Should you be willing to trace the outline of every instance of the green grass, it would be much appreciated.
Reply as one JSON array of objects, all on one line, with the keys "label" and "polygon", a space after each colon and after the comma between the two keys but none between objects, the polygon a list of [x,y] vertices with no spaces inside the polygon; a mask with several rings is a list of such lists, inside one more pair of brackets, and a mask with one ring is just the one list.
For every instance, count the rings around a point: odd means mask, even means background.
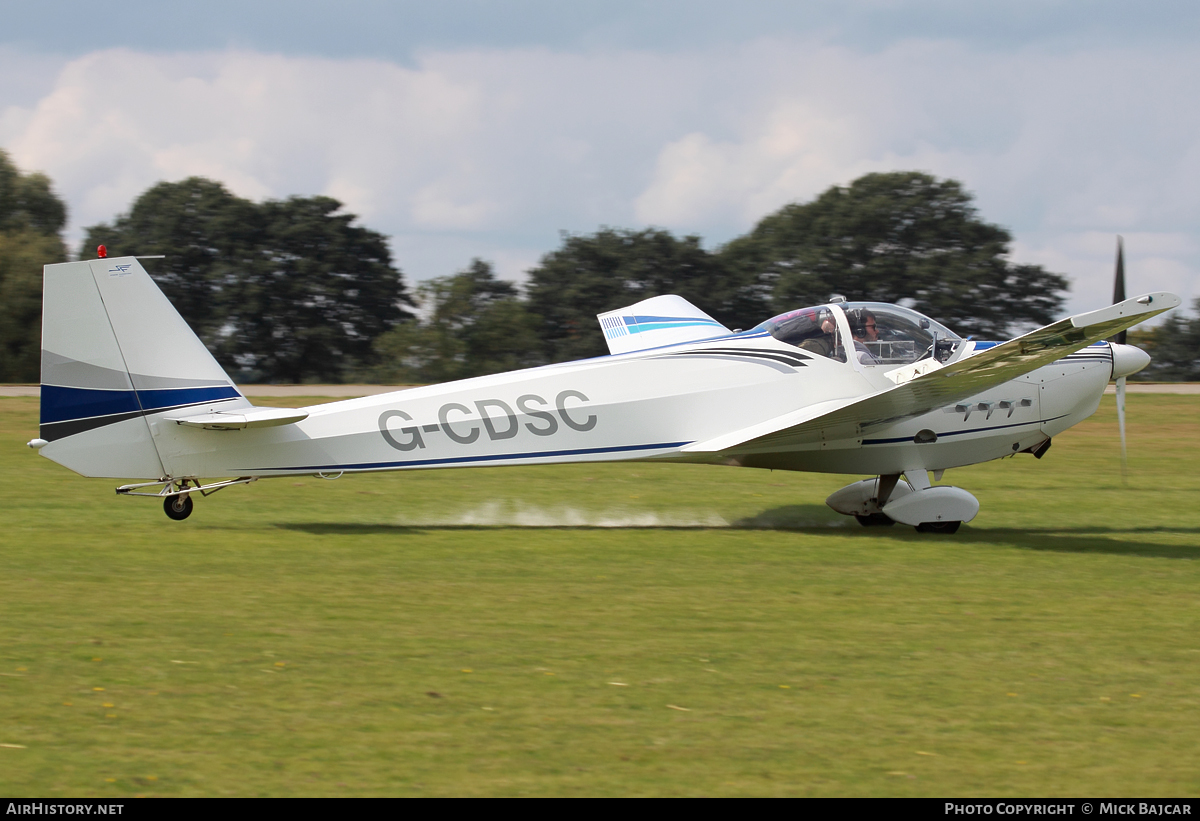
[{"label": "green grass", "polygon": [[1023,456],[945,474],[977,495],[983,511],[956,536],[917,536],[910,527],[865,530],[824,507],[823,497],[855,477],[641,464],[486,469],[261,482],[202,499],[187,522],[169,522],[156,501],[114,497],[112,481],[81,479],[22,446],[36,434],[36,399],[0,398],[0,745],[0,773],[0,795],[194,795],[1043,795],[1200,795],[1200,476],[1200,397],[1130,395],[1130,476],[1123,487],[1111,397],[1094,419],[1059,437],[1043,461]]}]

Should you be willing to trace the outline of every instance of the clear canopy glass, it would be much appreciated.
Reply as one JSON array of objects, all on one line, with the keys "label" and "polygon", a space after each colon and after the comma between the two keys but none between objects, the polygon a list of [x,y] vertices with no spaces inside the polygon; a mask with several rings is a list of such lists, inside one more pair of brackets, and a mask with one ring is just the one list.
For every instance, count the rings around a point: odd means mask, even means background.
[{"label": "clear canopy glass", "polygon": [[859,362],[865,365],[903,365],[934,355],[936,344],[938,359],[949,353],[960,339],[958,335],[943,325],[913,310],[892,304],[869,302],[848,302],[800,309],[776,316],[760,324],[756,329],[768,331],[774,338],[813,353],[846,362],[846,346],[835,318],[835,311],[843,312],[850,328],[852,347]]}]

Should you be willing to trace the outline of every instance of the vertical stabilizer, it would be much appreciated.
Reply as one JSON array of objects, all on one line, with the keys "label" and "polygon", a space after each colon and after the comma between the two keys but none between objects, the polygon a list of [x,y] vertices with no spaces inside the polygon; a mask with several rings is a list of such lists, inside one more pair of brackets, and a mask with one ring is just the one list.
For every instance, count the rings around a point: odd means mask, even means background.
[{"label": "vertical stabilizer", "polygon": [[598,315],[610,353],[617,354],[730,335],[731,331],[678,295],[663,295],[648,299],[624,308]]},{"label": "vertical stabilizer", "polygon": [[249,407],[248,403],[134,257],[82,261],[45,266],[44,277],[40,437],[49,443],[41,448],[41,454],[85,476],[157,479],[166,475],[147,418],[161,412],[190,406]]}]

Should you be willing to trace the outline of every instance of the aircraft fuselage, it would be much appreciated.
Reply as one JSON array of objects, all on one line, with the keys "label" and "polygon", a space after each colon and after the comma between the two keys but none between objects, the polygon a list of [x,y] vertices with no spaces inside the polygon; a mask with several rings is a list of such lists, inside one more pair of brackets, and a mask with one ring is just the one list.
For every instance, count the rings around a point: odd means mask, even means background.
[{"label": "aircraft fuselage", "polygon": [[1094,413],[1113,370],[1109,346],[1100,343],[969,399],[893,424],[864,429],[855,425],[757,451],[752,448],[715,453],[687,453],[684,448],[731,430],[748,427],[804,406],[866,394],[887,384],[881,370],[810,355],[766,335],[750,333],[724,339],[543,367],[308,407],[308,419],[287,426],[224,431],[202,430],[177,424],[178,410],[120,424],[149,424],[164,470],[172,477],[261,476],[646,459],[847,474],[889,474],[920,468],[933,471],[986,461],[1031,448]]}]

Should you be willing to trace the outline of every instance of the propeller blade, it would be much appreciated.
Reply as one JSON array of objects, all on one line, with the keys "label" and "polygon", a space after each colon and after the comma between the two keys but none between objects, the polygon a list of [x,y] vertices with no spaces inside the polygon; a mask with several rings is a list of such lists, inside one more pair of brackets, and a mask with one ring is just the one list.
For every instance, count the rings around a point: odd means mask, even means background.
[{"label": "propeller blade", "polygon": [[[1121,463],[1122,481],[1127,485],[1127,458],[1125,412],[1125,399],[1126,377],[1122,376],[1116,379],[1116,396],[1117,410],[1121,447]],[[1115,267],[1113,299],[1115,304],[1125,300],[1125,281],[1123,247],[1123,238],[1118,235],[1117,240],[1117,251]],[[1122,345],[1126,344],[1126,331],[1122,330],[1109,340]]]},{"label": "propeller blade", "polygon": [[1123,482],[1127,484],[1127,460],[1125,414],[1125,399],[1126,377],[1119,377],[1116,381],[1116,401],[1121,447],[1121,469]]},{"label": "propeller blade", "polygon": [[[1123,237],[1117,236],[1117,251],[1114,282],[1113,305],[1125,300],[1125,282],[1123,252]],[[1119,344],[1126,344],[1126,331],[1122,330],[1109,340]]]}]

